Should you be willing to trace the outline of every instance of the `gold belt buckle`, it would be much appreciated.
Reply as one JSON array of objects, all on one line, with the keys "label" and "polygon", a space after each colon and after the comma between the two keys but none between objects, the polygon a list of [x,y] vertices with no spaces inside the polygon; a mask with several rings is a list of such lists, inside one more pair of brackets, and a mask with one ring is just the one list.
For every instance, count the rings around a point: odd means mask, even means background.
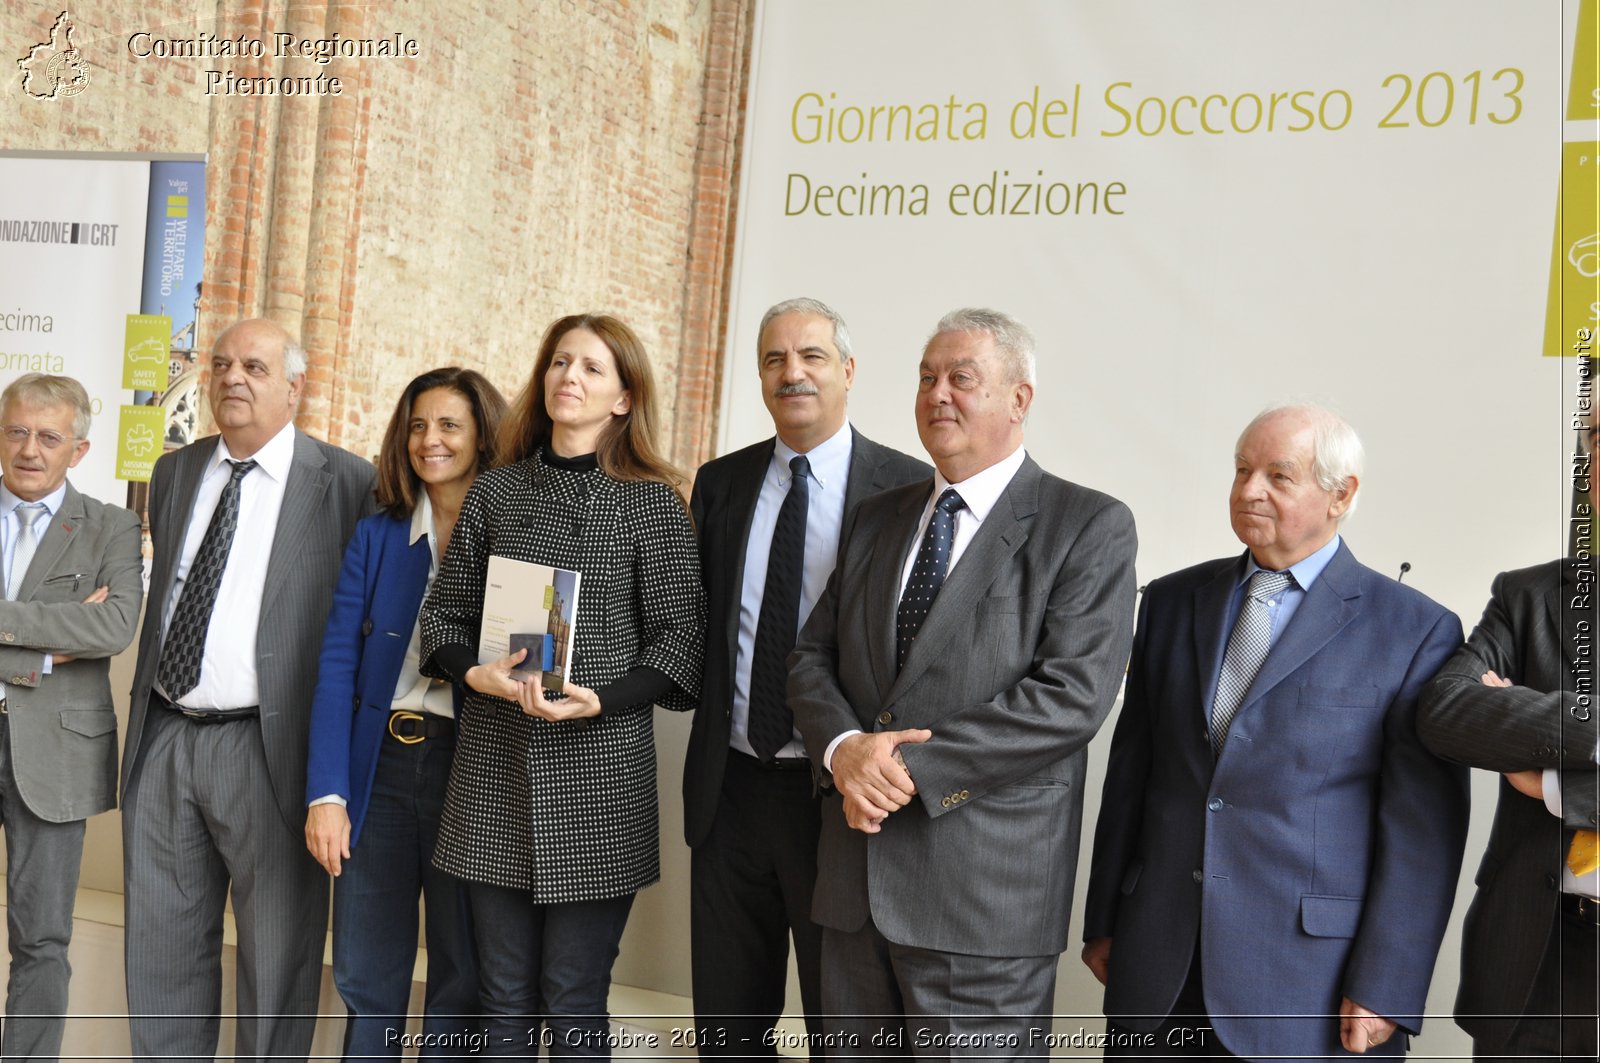
[{"label": "gold belt buckle", "polygon": [[395,724],[397,719],[413,720],[422,723],[423,719],[421,715],[407,711],[390,712],[387,728],[390,735],[403,744],[416,744],[424,741],[424,735],[418,734],[408,736],[402,735],[395,730]]}]

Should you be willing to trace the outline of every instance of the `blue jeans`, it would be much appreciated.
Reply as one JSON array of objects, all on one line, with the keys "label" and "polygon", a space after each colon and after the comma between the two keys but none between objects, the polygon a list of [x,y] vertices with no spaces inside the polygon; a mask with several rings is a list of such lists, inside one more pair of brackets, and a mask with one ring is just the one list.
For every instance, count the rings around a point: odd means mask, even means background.
[{"label": "blue jeans", "polygon": [[530,892],[472,883],[469,892],[479,954],[483,1014],[488,1031],[489,1055],[517,1058],[538,1056],[540,1042],[547,1044],[549,1058],[610,1058],[608,998],[612,967],[633,900],[633,894],[607,900],[543,904],[533,903]]},{"label": "blue jeans", "polygon": [[[370,800],[358,840],[335,885],[333,906],[334,982],[348,1010],[344,1047],[345,1057],[401,1059],[418,933],[418,894],[424,899],[428,965],[421,1059],[469,1058],[468,1046],[481,1043],[476,957],[465,885],[430,864],[453,755],[453,736],[431,738],[409,746],[386,735],[380,751]],[[477,1041],[463,1040],[464,1033],[478,1032]]]}]

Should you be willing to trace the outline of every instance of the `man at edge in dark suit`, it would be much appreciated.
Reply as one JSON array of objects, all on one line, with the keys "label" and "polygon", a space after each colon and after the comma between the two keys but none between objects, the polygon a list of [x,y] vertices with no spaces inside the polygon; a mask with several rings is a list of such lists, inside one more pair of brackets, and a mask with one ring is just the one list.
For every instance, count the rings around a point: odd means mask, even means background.
[{"label": "man at edge in dark suit", "polygon": [[829,790],[823,804],[814,917],[824,927],[822,1004],[829,1019],[829,1061],[898,1055],[1013,1058],[1046,1056],[1058,955],[1065,946],[1078,847],[1087,745],[1112,707],[1131,644],[1136,540],[1132,513],[1116,499],[1045,473],[1023,447],[1024,424],[1034,397],[1033,338],[1021,324],[997,310],[967,309],[946,314],[923,350],[914,407],[919,437],[935,463],[937,476],[869,498],[846,521],[836,570],[799,638],[789,678],[789,701],[815,769]]},{"label": "man at edge in dark suit", "polygon": [[1358,564],[1337,530],[1355,504],[1364,453],[1354,431],[1333,413],[1312,406],[1284,406],[1260,413],[1237,440],[1229,506],[1233,530],[1248,550],[1155,580],[1144,592],[1124,701],[1110,750],[1086,904],[1084,962],[1105,986],[1112,1055],[1322,1058],[1344,1051],[1398,1056],[1420,1026],[1426,993],[1453,900],[1468,819],[1466,773],[1425,751],[1414,730],[1420,690],[1462,640],[1457,617],[1419,593]]},{"label": "man at edge in dark suit", "polygon": [[1600,950],[1600,882],[1594,832],[1600,829],[1600,805],[1597,801],[1597,671],[1596,501],[1600,501],[1600,469],[1593,464],[1598,431],[1590,424],[1575,479],[1590,494],[1576,512],[1577,556],[1501,574],[1494,582],[1490,601],[1466,645],[1454,655],[1424,692],[1417,723],[1424,744],[1446,759],[1502,773],[1494,824],[1476,879],[1478,890],[1464,921],[1456,1022],[1473,1037],[1476,1058],[1551,1057],[1595,1060],[1597,1053],[1597,954]]},{"label": "man at edge in dark suit", "polygon": [[354,455],[301,434],[292,424],[308,368],[305,353],[278,324],[260,318],[235,324],[219,336],[209,360],[208,399],[220,433],[163,456],[154,468],[149,504],[154,561],[135,671],[122,780],[125,881],[126,971],[133,1052],[139,1059],[211,1058],[219,1040],[224,903],[231,890],[238,935],[236,1057],[306,1057],[316,1016],[327,912],[328,876],[303,845],[306,744],[322,636],[345,545],[357,521],[373,510],[374,467]]},{"label": "man at edge in dark suit", "polygon": [[[699,471],[691,498],[710,613],[702,701],[694,720],[683,777],[686,840],[692,848],[691,878],[693,991],[701,1055],[775,1056],[769,1033],[783,1011],[791,933],[808,1033],[819,1035],[820,928],[810,919],[820,810],[806,753],[795,732],[782,690],[796,633],[833,571],[841,524],[860,500],[885,489],[928,476],[928,466],[862,436],[846,421],[846,401],[856,364],[845,323],[833,309],[812,298],[780,302],[765,312],[758,331],[758,371],[776,436],[709,462]],[[788,505],[788,525],[803,532],[786,551],[780,515]],[[776,688],[759,673],[756,658],[780,677]]]}]

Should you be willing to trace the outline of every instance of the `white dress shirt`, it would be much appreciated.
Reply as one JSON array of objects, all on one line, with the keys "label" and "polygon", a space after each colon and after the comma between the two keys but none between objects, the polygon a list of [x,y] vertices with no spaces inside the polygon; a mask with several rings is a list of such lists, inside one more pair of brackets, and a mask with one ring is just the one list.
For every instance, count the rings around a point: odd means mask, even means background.
[{"label": "white dress shirt", "polygon": [[[982,524],[999,501],[1027,457],[1025,447],[1020,445],[1010,455],[959,483],[952,483],[936,471],[933,488],[921,514],[916,533],[910,540],[901,573],[902,597],[938,499],[947,488],[955,488],[963,502],[963,508],[955,514],[953,536],[949,565],[945,575],[948,580]],[[842,733],[832,740],[825,751],[824,762],[830,772],[833,754],[839,743],[852,735],[861,733],[858,728]]]},{"label": "white dress shirt", "polygon": [[[291,423],[252,456],[259,466],[241,479],[239,517],[210,622],[197,686],[177,701],[183,706],[200,709],[232,710],[260,705],[256,660],[257,636],[268,563],[274,541],[287,480],[293,463],[295,430]],[[204,473],[191,510],[174,580],[162,608],[162,646],[196,555],[232,470],[227,462],[234,459],[219,436],[216,451]]]},{"label": "white dress shirt", "polygon": [[[755,757],[748,739],[749,694],[752,659],[776,521],[793,476],[789,462],[799,454],[778,438],[757,498],[747,542],[740,602],[740,618],[730,728],[730,747]],[[853,442],[852,430],[847,422],[831,437],[805,454],[810,466],[805,548],[797,628],[802,627],[824,589],[836,563]],[[776,755],[780,757],[805,757],[804,745],[796,732]]]},{"label": "white dress shirt", "polygon": [[[411,638],[398,676],[391,710],[433,714],[447,718],[454,718],[453,694],[449,681],[430,679],[420,674],[420,647],[421,631],[420,614],[413,624]],[[425,490],[421,490],[411,517],[409,541],[413,546],[426,535],[430,557],[429,570],[424,595],[431,589],[439,564],[439,546],[434,533],[431,501]]]}]

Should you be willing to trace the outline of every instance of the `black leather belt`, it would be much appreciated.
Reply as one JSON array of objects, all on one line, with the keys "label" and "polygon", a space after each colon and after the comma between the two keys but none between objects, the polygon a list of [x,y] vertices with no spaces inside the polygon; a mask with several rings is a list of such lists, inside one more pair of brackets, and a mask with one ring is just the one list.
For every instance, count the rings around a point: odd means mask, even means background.
[{"label": "black leather belt", "polygon": [[1600,927],[1600,902],[1577,894],[1562,893],[1559,907],[1561,912],[1565,915],[1577,918],[1593,928]]},{"label": "black leather belt", "polygon": [[388,717],[387,734],[403,744],[412,745],[426,740],[453,735],[455,730],[455,720],[430,713],[417,713],[403,710],[391,712]]},{"label": "black leather belt", "polygon": [[259,706],[249,706],[237,709],[194,708],[177,704],[152,690],[150,697],[151,703],[183,717],[191,722],[202,725],[220,724],[258,718],[260,714]]}]

